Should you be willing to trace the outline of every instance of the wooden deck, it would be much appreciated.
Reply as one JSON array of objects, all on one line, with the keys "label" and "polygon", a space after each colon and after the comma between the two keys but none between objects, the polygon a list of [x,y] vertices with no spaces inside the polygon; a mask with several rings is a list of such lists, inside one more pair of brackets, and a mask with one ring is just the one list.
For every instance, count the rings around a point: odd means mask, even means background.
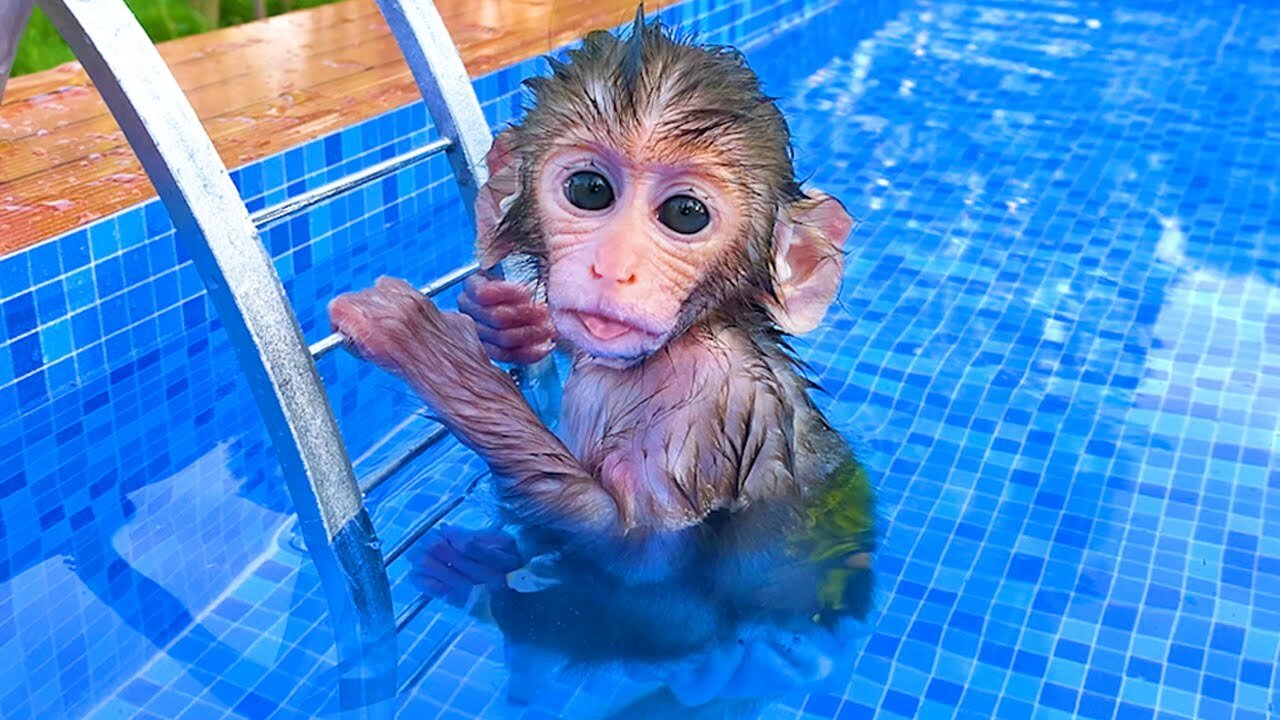
[{"label": "wooden deck", "polygon": [[[227,166],[234,168],[413,101],[420,96],[386,24],[373,0],[348,1],[162,44],[159,49],[195,109]],[[10,80],[0,112],[0,256],[154,197],[155,192],[106,107],[78,64],[72,63],[48,71]],[[473,78],[561,46],[593,29],[625,23],[635,12],[636,0],[437,0],[438,6]],[[651,2],[645,4],[651,11],[675,1]]]}]

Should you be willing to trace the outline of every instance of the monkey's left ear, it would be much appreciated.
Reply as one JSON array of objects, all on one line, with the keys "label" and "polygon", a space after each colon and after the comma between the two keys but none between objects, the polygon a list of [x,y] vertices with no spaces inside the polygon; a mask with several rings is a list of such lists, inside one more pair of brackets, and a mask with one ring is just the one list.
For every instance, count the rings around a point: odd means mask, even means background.
[{"label": "monkey's left ear", "polygon": [[499,231],[502,221],[518,194],[520,186],[520,155],[514,144],[514,131],[506,130],[497,135],[486,158],[490,179],[478,190],[475,209],[477,231],[475,256],[481,268],[487,270],[496,265],[515,249],[502,241]]},{"label": "monkey's left ear", "polygon": [[808,198],[794,202],[780,213],[774,234],[774,263],[776,298],[766,300],[773,318],[785,332],[795,335],[806,333],[818,327],[836,295],[842,278],[843,264],[842,248],[853,226],[853,219],[838,200],[821,192],[808,190]]}]

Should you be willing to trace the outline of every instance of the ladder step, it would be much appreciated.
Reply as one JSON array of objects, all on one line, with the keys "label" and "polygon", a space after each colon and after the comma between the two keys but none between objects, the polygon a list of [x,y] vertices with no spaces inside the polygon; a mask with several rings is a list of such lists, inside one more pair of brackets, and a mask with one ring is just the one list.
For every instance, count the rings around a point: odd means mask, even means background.
[{"label": "ladder step", "polygon": [[[457,285],[479,270],[478,264],[472,263],[448,273],[425,286],[419,288],[419,292],[428,297],[433,297]],[[309,349],[311,355],[314,360],[318,360],[339,347],[345,343],[346,339],[342,334],[336,332],[311,345]]]},{"label": "ladder step", "polygon": [[399,633],[414,619],[424,610],[433,598],[424,593],[419,595],[398,614],[396,620],[396,632]]},{"label": "ladder step", "polygon": [[251,220],[259,230],[280,221],[297,215],[325,201],[393,174],[448,149],[452,143],[446,139],[441,139],[389,159],[296,196],[278,204],[263,209],[251,214]]},{"label": "ladder step", "polygon": [[450,433],[442,426],[436,426],[418,442],[397,458],[387,463],[374,472],[359,481],[362,493],[366,495],[379,487],[407,465]]},{"label": "ladder step", "polygon": [[485,472],[473,479],[461,493],[445,500],[440,503],[404,534],[383,556],[384,565],[389,565],[400,557],[442,519],[460,505],[489,473]]}]

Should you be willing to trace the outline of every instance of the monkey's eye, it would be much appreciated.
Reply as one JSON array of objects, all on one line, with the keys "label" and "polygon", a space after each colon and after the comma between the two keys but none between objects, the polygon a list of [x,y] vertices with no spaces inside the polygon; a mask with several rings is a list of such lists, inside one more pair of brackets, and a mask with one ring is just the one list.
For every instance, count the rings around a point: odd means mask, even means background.
[{"label": "monkey's eye", "polygon": [[689,235],[694,234],[705,228],[710,222],[709,212],[701,201],[686,195],[676,195],[666,200],[659,209],[659,220],[668,227],[678,233]]},{"label": "monkey's eye", "polygon": [[580,171],[569,177],[564,184],[564,191],[567,199],[577,208],[593,211],[605,209],[614,203],[613,190],[607,180],[600,174],[589,171]]}]

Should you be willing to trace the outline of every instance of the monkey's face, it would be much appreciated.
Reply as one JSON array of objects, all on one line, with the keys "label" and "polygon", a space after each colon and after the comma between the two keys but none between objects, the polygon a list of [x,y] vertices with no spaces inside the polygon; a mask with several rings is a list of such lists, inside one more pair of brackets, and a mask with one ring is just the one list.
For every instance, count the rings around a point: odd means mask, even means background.
[{"label": "monkey's face", "polygon": [[600,363],[624,368],[653,353],[684,328],[689,298],[705,279],[706,269],[723,264],[742,232],[742,214],[724,179],[694,160],[684,162],[628,156],[606,147],[584,142],[557,149],[546,157],[533,181],[547,257],[547,290],[552,316],[561,337]]},{"label": "monkey's face", "polygon": [[702,48],[674,40],[659,25],[638,26],[625,42],[605,32],[591,33],[566,62],[552,61],[552,75],[527,80],[535,101],[522,122],[498,135],[487,157],[489,179],[476,196],[477,258],[485,268],[514,253],[535,257],[560,337],[595,361],[618,367],[632,366],[710,316],[738,323],[771,323],[793,335],[814,329],[837,293],[842,271],[841,249],[853,221],[837,200],[811,189],[803,193],[795,182],[786,121],[738,52],[719,48]]}]

